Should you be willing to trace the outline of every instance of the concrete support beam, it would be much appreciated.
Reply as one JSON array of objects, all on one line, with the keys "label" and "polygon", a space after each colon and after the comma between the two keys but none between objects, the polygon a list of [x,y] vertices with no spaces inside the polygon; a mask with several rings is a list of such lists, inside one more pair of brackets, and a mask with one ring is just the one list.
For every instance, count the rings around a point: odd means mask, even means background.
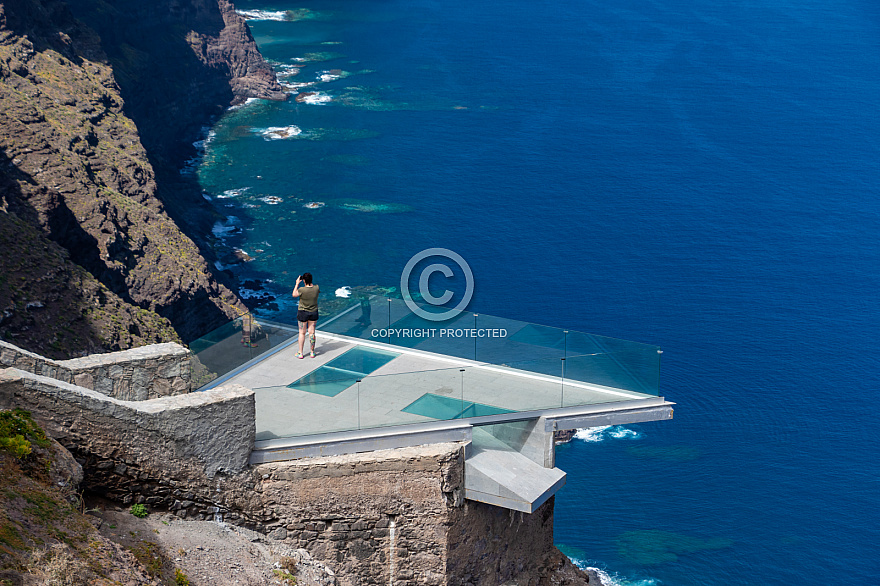
[{"label": "concrete support beam", "polygon": [[545,415],[544,420],[544,430],[549,432],[602,426],[619,425],[652,421],[669,420],[673,419],[673,409],[674,403],[668,402],[661,398],[643,401],[620,403],[609,405],[596,405],[581,407],[577,411],[571,410]]},{"label": "concrete support beam", "polygon": [[324,434],[316,436],[281,438],[256,442],[250,461],[251,465],[324,456],[334,456],[390,449],[405,448],[422,445],[452,442],[470,442],[472,426],[456,420],[455,422],[441,422],[403,428],[386,428]]},{"label": "concrete support beam", "polygon": [[465,498],[531,514],[565,485],[566,473],[556,468],[549,469],[539,465],[520,453],[510,450],[482,450],[468,458],[465,463]]}]

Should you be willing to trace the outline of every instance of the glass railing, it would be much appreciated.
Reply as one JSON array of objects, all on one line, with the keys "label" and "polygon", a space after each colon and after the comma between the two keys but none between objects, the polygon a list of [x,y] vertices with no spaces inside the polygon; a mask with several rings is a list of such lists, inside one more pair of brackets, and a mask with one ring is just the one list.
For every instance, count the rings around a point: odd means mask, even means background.
[{"label": "glass railing", "polygon": [[[397,425],[430,420],[478,417],[498,409],[509,411],[539,410],[659,395],[660,349],[655,346],[466,311],[446,321],[434,321],[415,315],[403,300],[363,295],[358,298],[333,300],[323,305],[318,327],[318,360],[284,362],[296,349],[283,350],[273,368],[284,370],[284,385],[266,386],[243,380],[246,386],[256,387],[258,430],[263,437],[279,437]],[[262,359],[289,344],[294,346],[298,332],[295,314],[250,312],[190,344],[194,357],[193,381],[198,389],[236,378],[249,362],[257,368]],[[328,350],[335,358],[322,358]]]},{"label": "glass railing", "polygon": [[[649,398],[652,394],[621,389],[617,358],[603,354],[578,355],[505,364],[471,364],[438,368],[425,361],[420,369],[404,372],[393,372],[398,354],[390,350],[354,348],[286,385],[255,388],[257,440],[263,440],[450,420],[515,420],[519,413]],[[581,381],[586,377],[607,379],[615,384],[611,386]]]},{"label": "glass railing", "polygon": [[244,314],[189,344],[189,348],[193,354],[192,367],[193,388],[200,388],[223,376],[258,357],[296,337],[298,333],[296,327],[266,321],[259,318],[252,312]]},{"label": "glass railing", "polygon": [[[612,386],[623,384],[621,388],[657,395],[659,382],[660,349],[656,346],[488,315],[465,312],[445,321],[432,321],[415,315],[402,300],[377,297],[369,298],[364,297],[339,308],[335,314],[319,322],[319,331],[415,350],[462,358],[488,364],[523,363],[528,360],[559,359],[577,355],[604,355],[604,364],[585,368],[571,367],[570,378]],[[420,303],[420,308],[430,311],[431,307]]]}]

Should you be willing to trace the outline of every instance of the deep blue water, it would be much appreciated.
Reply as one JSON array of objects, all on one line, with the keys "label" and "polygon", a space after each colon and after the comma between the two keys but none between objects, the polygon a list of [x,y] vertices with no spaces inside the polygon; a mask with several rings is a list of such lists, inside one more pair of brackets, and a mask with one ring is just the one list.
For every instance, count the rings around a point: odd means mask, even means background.
[{"label": "deep blue water", "polygon": [[[235,216],[244,232],[226,239],[257,259],[238,270],[245,276],[273,280],[268,289],[286,295],[296,274],[310,269],[327,295],[342,285],[396,286],[405,261],[424,248],[440,245],[460,253],[473,269],[477,284],[472,310],[663,346],[661,393],[678,404],[675,421],[606,430],[559,448],[557,465],[568,473],[568,483],[556,499],[556,541],[579,563],[603,568],[621,583],[684,585],[880,584],[880,458],[875,415],[880,404],[880,304],[880,147],[880,5],[863,0],[774,0],[727,3],[693,0],[548,3],[318,0],[296,3],[238,1],[239,8],[276,10],[307,8],[309,18],[294,22],[250,21],[265,57],[289,65],[310,58],[291,83],[313,81],[324,71],[339,69],[352,75],[310,87],[332,97],[326,104],[257,102],[229,113],[217,126],[199,177],[221,212]],[[265,140],[259,130],[294,125],[303,131],[296,138]],[[225,190],[247,188],[235,197],[219,197]],[[302,207],[310,200],[327,204],[318,210]]]}]

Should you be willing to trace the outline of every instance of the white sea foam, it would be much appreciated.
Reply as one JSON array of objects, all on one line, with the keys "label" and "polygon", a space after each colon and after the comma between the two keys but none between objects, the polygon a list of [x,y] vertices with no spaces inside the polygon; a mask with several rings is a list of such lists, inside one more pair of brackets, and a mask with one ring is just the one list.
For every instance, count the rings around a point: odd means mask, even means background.
[{"label": "white sea foam", "polygon": [[657,586],[660,582],[653,578],[630,580],[623,578],[616,574],[612,576],[602,569],[594,567],[587,567],[582,569],[594,571],[598,577],[602,586]]},{"label": "white sea foam", "polygon": [[639,439],[643,437],[641,433],[618,425],[619,426],[603,426],[580,429],[575,433],[574,438],[587,442],[600,442],[608,438],[615,439]]},{"label": "white sea foam", "polygon": [[594,572],[599,579],[600,586],[658,586],[661,582],[654,578],[633,579],[628,579],[617,574],[611,575],[606,570],[590,565],[590,563],[597,563],[593,561],[586,561],[575,558],[569,558],[580,570]]},{"label": "white sea foam", "polygon": [[247,99],[242,103],[235,105],[231,106],[226,109],[230,111],[237,110],[246,106],[254,103],[262,99],[252,97]]},{"label": "white sea foam", "polygon": [[303,132],[298,126],[292,125],[291,126],[281,127],[272,127],[255,130],[262,135],[265,140],[279,140],[292,138],[301,134]]},{"label": "white sea foam", "polygon": [[283,198],[276,196],[266,196],[259,199],[266,203],[271,205],[275,205],[279,204],[283,202]]},{"label": "white sea foam", "polygon": [[336,297],[343,298],[349,298],[351,295],[351,287],[345,286],[337,289],[335,292]]},{"label": "white sea foam", "polygon": [[304,88],[313,86],[317,82],[307,82],[287,83],[280,80],[281,85],[287,90],[292,91],[298,91]]},{"label": "white sea foam", "polygon": [[256,10],[235,10],[238,14],[247,20],[264,20],[285,21],[290,19],[288,11],[271,11],[254,9]]},{"label": "white sea foam", "polygon": [[220,194],[216,196],[219,199],[225,199],[237,197],[243,193],[251,189],[251,187],[243,187],[241,188],[235,188],[224,191]]},{"label": "white sea foam", "polygon": [[297,102],[315,105],[323,105],[328,103],[332,101],[332,97],[327,94],[319,92],[314,92],[304,96],[300,100],[298,97]]},{"label": "white sea foam", "polygon": [[619,426],[614,426],[607,432],[609,436],[615,439],[639,439],[643,436],[639,432]]},{"label": "white sea foam", "polygon": [[595,427],[580,429],[575,433],[574,438],[577,439],[588,442],[598,442],[604,440],[603,432],[611,426],[604,426],[602,427]]},{"label": "white sea foam", "polygon": [[303,207],[309,209],[317,209],[321,208],[325,206],[325,202],[320,202],[314,201],[316,202],[310,202],[306,203]]},{"label": "white sea foam", "polygon": [[225,221],[217,221],[212,228],[212,233],[217,237],[222,239],[237,231],[239,226],[237,226],[239,219],[235,216],[228,216]]},{"label": "white sea foam", "polygon": [[[204,157],[204,148],[197,148],[197,154],[184,162],[183,166],[180,170],[180,174],[185,176],[195,174]],[[204,141],[196,141],[200,143]]]}]

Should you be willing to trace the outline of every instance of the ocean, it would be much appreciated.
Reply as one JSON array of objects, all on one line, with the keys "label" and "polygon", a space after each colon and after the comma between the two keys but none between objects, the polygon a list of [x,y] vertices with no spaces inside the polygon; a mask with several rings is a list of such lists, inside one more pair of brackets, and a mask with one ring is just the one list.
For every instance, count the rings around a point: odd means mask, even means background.
[{"label": "ocean", "polygon": [[293,309],[289,293],[297,274],[310,270],[326,296],[345,286],[399,287],[401,269],[413,254],[430,247],[449,248],[466,259],[476,279],[471,310],[662,346],[661,394],[677,404],[674,421],[580,431],[576,439],[558,449],[557,465],[568,473],[568,483],[556,496],[555,542],[579,565],[600,568],[614,585],[775,585],[880,583],[880,463],[876,414],[880,387],[880,197],[880,5],[862,0],[744,0],[733,4],[694,0],[547,3],[324,0],[296,2],[239,1],[261,50],[300,98],[286,103],[255,101],[231,110],[210,129],[198,175],[207,197],[228,220],[214,227],[219,243],[242,250],[250,263],[220,262],[250,284],[243,294],[270,302],[287,317]]}]

